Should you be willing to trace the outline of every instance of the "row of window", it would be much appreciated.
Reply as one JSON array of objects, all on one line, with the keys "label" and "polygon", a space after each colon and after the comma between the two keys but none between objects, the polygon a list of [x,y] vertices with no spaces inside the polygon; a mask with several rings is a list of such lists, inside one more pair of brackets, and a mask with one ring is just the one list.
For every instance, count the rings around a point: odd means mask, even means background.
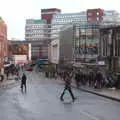
[{"label": "row of window", "polygon": [[33,38],[26,38],[27,41],[39,41],[43,39]]},{"label": "row of window", "polygon": [[27,26],[26,24],[26,28],[43,28],[45,26],[41,25],[31,25]]},{"label": "row of window", "polygon": [[[113,43],[110,47],[109,42],[108,36],[104,36],[101,42],[102,46],[101,47],[102,51],[102,55],[105,56],[112,56],[110,55],[115,56],[120,56],[120,38],[116,39],[114,39]],[[112,48],[112,52],[110,51]]]},{"label": "row of window", "polygon": [[52,23],[63,23],[76,22],[80,22],[88,20],[85,18],[76,18],[74,19],[57,19],[52,21]]},{"label": "row of window", "polygon": [[24,35],[26,36],[44,36],[44,33],[38,33],[40,32],[36,33],[28,33]]},{"label": "row of window", "polygon": [[95,45],[95,47],[77,47],[74,49],[74,53],[77,54],[83,55],[88,54],[95,55],[93,54],[98,54],[98,49]]},{"label": "row of window", "polygon": [[44,31],[34,31],[30,32],[26,31],[26,34],[41,34],[39,35],[44,34]]},{"label": "row of window", "polygon": [[86,14],[77,14],[79,15],[72,14],[74,15],[67,14],[69,15],[56,15],[53,17],[58,18],[72,18],[79,17],[83,17],[84,16],[85,18]]}]

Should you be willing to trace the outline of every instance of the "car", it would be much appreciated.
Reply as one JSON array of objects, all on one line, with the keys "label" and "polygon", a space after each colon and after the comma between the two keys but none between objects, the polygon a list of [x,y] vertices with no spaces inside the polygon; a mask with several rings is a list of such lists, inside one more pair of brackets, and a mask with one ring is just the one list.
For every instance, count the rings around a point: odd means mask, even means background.
[{"label": "car", "polygon": [[33,68],[31,67],[26,67],[26,71],[33,71]]}]

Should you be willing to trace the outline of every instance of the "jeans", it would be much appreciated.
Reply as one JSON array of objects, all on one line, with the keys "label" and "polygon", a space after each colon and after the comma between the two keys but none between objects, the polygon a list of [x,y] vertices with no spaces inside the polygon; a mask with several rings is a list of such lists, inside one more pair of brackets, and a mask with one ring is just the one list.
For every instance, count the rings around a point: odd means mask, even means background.
[{"label": "jeans", "polygon": [[65,87],[62,94],[61,95],[60,99],[63,100],[63,96],[64,96],[66,90],[68,90],[73,100],[75,99],[75,98],[70,87]]}]

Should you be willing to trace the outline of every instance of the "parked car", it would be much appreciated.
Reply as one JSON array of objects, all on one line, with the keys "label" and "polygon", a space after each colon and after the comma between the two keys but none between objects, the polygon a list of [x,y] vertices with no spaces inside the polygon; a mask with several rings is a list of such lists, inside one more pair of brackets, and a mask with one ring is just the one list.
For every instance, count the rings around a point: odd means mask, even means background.
[{"label": "parked car", "polygon": [[26,71],[33,71],[33,68],[29,66],[27,66],[26,69]]}]

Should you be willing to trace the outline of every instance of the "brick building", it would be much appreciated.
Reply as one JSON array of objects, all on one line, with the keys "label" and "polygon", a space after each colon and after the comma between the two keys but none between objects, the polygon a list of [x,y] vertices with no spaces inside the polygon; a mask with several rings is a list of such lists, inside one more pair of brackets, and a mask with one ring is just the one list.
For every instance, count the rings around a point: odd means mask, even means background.
[{"label": "brick building", "polygon": [[0,71],[3,67],[4,63],[4,57],[7,56],[8,52],[7,49],[8,48],[7,45],[8,41],[7,43],[7,26],[1,17],[0,18]]}]

